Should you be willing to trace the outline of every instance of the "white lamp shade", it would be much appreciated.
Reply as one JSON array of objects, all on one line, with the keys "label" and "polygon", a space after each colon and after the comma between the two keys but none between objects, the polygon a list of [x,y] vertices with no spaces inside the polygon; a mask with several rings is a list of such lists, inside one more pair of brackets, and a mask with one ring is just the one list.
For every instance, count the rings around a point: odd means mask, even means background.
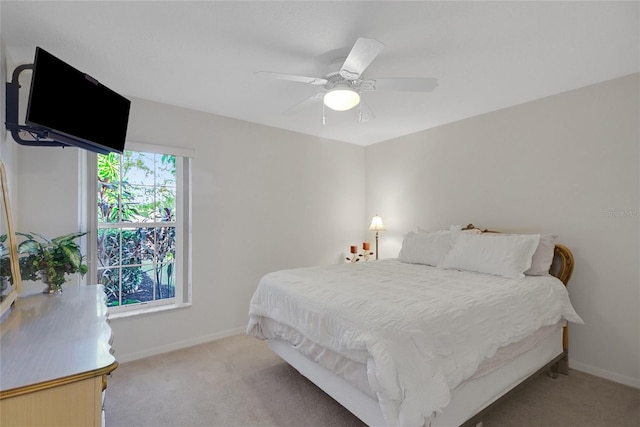
[{"label": "white lamp shade", "polygon": [[386,231],[386,229],[384,225],[380,216],[377,215],[373,217],[369,230],[376,231]]},{"label": "white lamp shade", "polygon": [[359,104],[360,100],[360,95],[356,92],[350,89],[340,88],[330,90],[324,96],[324,103],[327,107],[337,111],[345,111],[353,108]]}]

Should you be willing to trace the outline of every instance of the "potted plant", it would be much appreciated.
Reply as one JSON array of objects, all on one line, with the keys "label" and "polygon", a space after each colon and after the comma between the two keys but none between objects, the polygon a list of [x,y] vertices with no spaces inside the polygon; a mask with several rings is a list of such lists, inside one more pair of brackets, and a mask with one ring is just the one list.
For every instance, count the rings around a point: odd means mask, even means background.
[{"label": "potted plant", "polygon": [[89,268],[83,262],[84,258],[76,239],[88,233],[84,232],[76,232],[50,239],[36,233],[15,233],[27,238],[18,245],[18,253],[23,256],[20,260],[20,272],[23,280],[42,280],[47,286],[43,293],[54,293],[62,291],[62,284],[66,282],[66,274],[80,273],[83,277]]}]

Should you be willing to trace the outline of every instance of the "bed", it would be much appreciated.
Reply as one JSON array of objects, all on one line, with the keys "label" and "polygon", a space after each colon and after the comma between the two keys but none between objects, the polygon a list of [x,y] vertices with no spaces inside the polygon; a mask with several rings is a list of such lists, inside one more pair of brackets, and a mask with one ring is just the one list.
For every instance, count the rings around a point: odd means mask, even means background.
[{"label": "bed", "polygon": [[482,413],[507,393],[542,371],[568,373],[568,322],[583,323],[570,302],[566,287],[573,269],[573,256],[568,248],[555,242],[556,236],[545,234],[506,234],[483,231],[470,225],[431,232],[417,231],[406,234],[398,258],[276,271],[262,277],[250,303],[247,334],[267,341],[272,350],[369,426],[398,426],[405,427],[474,425],[482,420]]}]

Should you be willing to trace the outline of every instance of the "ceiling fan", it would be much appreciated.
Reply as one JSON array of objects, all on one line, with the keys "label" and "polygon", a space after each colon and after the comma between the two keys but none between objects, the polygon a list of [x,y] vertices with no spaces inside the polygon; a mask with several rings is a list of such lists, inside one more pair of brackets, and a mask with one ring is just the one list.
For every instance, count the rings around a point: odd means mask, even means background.
[{"label": "ceiling fan", "polygon": [[338,70],[329,72],[325,77],[311,77],[266,71],[258,71],[257,75],[264,77],[290,81],[324,87],[322,91],[315,94],[290,108],[285,113],[294,111],[301,107],[318,101],[322,99],[324,106],[336,111],[347,111],[361,104],[361,112],[360,117],[362,121],[362,106],[361,93],[365,92],[382,90],[399,91],[432,92],[438,85],[438,80],[434,78],[389,78],[363,79],[363,73],[383,49],[384,45],[375,39],[363,38],[358,38],[344,61]]}]

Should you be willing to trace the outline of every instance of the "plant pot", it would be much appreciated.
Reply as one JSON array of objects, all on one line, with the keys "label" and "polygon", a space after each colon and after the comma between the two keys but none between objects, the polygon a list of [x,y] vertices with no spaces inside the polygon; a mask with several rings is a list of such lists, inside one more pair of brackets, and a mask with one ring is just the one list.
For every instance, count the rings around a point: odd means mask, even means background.
[{"label": "plant pot", "polygon": [[44,294],[53,294],[62,293],[62,288],[60,285],[48,284],[45,283],[46,287],[43,291]]},{"label": "plant pot", "polygon": [[41,275],[43,283],[44,283],[46,287],[43,291],[44,294],[55,294],[62,293],[62,286],[60,285],[56,285],[52,283],[47,283],[46,275],[43,272]]}]

